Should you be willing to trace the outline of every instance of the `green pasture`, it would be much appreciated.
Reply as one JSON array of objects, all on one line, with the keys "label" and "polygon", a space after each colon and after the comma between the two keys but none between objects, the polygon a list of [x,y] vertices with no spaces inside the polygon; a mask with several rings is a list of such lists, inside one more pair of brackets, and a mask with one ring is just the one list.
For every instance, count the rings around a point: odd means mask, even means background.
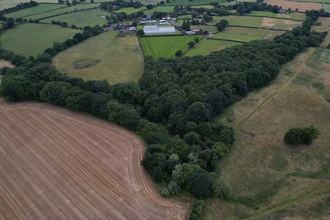
[{"label": "green pasture", "polygon": [[[305,21],[306,19],[306,15],[302,13],[293,13],[292,19],[297,20]],[[330,9],[330,4],[329,6],[329,11]],[[327,5],[326,3],[325,5]]]},{"label": "green pasture", "polygon": [[191,30],[198,29],[198,30],[202,29],[203,31],[206,30],[209,32],[213,32],[217,31],[217,27],[216,26],[204,25],[191,25]]},{"label": "green pasture", "polygon": [[20,55],[29,56],[36,56],[41,53],[47,48],[52,46],[54,42],[63,42],[68,39],[73,37],[79,31],[74,29],[68,28],[64,28],[60,26],[56,25],[38,24],[34,24],[30,23],[18,26],[12,29],[8,30],[2,35],[0,39],[1,43],[1,47],[5,49],[10,50]]},{"label": "green pasture", "polygon": [[323,4],[323,9],[326,11],[330,11],[330,4]]},{"label": "green pasture", "polygon": [[112,12],[119,13],[123,12],[127,14],[127,15],[135,13],[146,9],[147,8],[143,6],[139,8],[128,7],[130,8],[122,8],[118,10]]},{"label": "green pasture", "polygon": [[39,13],[43,13],[47,11],[63,8],[66,8],[67,6],[63,4],[39,4],[38,6],[25,9],[21,10],[11,13],[4,15],[9,18],[10,17],[15,18],[24,17],[29,15],[33,15]]},{"label": "green pasture", "polygon": [[[78,44],[63,51],[55,56],[53,60],[53,64],[58,70],[67,74],[72,77],[80,77],[86,80],[100,80],[107,79],[111,85],[112,84],[121,83],[131,81],[138,82],[142,75],[144,66],[144,59],[137,37],[130,36],[122,37],[115,37],[120,31],[109,31],[90,38]],[[81,69],[74,69],[72,64],[78,61],[81,62],[89,62],[89,60],[97,60],[98,64],[89,68]]]},{"label": "green pasture", "polygon": [[[214,0],[194,0],[190,2],[189,0],[187,3],[187,5],[195,6],[198,5],[207,5],[211,3],[212,2],[214,2]],[[172,1],[168,3],[165,3],[165,5],[186,5],[186,0],[174,0],[176,1]],[[224,3],[228,1],[226,0],[219,0],[217,1],[220,5],[220,3]]]},{"label": "green pasture", "polygon": [[254,40],[260,40],[262,39],[268,34],[269,30],[259,29],[242,28],[232,27],[227,27],[224,31],[216,33],[213,38],[217,39],[230,40],[236,41],[247,42]]},{"label": "green pasture", "polygon": [[[25,19],[33,19],[33,20],[45,18],[51,16],[60,15],[65,13],[74,12],[75,12],[76,7],[74,6],[70,6],[72,7],[68,7],[60,9],[59,9],[52,11],[39,14],[25,17]],[[82,12],[82,10],[84,10],[92,8],[98,7],[101,5],[98,3],[94,3],[92,4],[79,4],[77,7],[80,12]]]},{"label": "green pasture", "polygon": [[262,23],[263,19],[262,17],[258,17],[240,16],[235,16],[231,15],[229,16],[212,16],[214,20],[212,23],[214,23],[214,24],[221,21],[223,19],[224,19],[228,20],[229,24],[229,25],[251,27],[260,27],[261,23]]},{"label": "green pasture", "polygon": [[93,10],[89,10],[80,12],[80,16],[82,20],[82,21],[77,19],[77,17],[76,13],[70,13],[42,20],[39,22],[47,23],[51,23],[52,20],[56,21],[67,22],[71,27],[72,23],[78,27],[92,26],[91,27],[98,25],[102,26],[102,25],[107,23],[107,19],[99,17],[102,16],[106,16],[109,14],[99,9],[91,9]]},{"label": "green pasture", "polygon": [[186,15],[182,15],[177,17],[177,19],[192,19],[192,15],[190,14]]},{"label": "green pasture", "polygon": [[253,11],[249,14],[245,14],[248,16],[252,16],[267,17],[272,17],[274,18],[278,15],[276,14],[271,12],[263,11]]},{"label": "green pasture", "polygon": [[202,8],[211,9],[215,7],[212,5],[201,5],[197,6],[192,6],[192,8],[199,8],[204,7]]},{"label": "green pasture", "polygon": [[200,35],[198,36],[180,36],[158,37],[144,37],[140,38],[140,41],[144,51],[145,55],[150,55],[154,57],[154,59],[156,59],[160,57],[173,58],[175,57],[175,52],[179,50],[183,50],[181,51],[184,52],[189,49],[188,43],[192,40],[193,42],[196,37],[200,38],[204,37]]},{"label": "green pasture", "polygon": [[144,11],[144,14],[148,14],[152,15],[153,13],[157,11],[158,12],[166,12],[170,13],[173,12],[174,8],[174,6],[159,6],[155,8],[152,8],[154,9]]},{"label": "green pasture", "polygon": [[226,48],[229,47],[237,45],[239,45],[242,43],[230,42],[229,41],[213,40],[206,39],[201,41],[186,53],[184,56],[188,56],[203,55],[203,56],[207,55],[213,51],[218,51]]}]

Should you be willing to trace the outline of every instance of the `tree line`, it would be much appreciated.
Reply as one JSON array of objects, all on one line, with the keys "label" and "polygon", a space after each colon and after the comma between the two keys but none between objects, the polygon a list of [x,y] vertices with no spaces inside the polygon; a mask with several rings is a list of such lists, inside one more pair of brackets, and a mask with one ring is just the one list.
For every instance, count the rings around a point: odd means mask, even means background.
[{"label": "tree line", "polygon": [[[266,86],[278,75],[281,66],[294,58],[296,54],[303,51],[306,47],[318,46],[324,39],[328,32],[319,33],[310,31],[314,18],[308,17],[303,25],[276,37],[272,40],[253,41],[219,51],[215,51],[206,56],[201,56],[173,58],[160,58],[155,60],[150,56],[145,56],[145,67],[143,75],[137,84],[133,82],[128,82],[111,85],[105,80],[93,80],[85,81],[80,78],[75,78],[59,72],[50,64],[53,50],[58,52],[65,46],[59,43],[50,48],[46,49],[44,54],[34,57],[26,58],[0,48],[0,58],[10,60],[16,67],[10,69],[6,67],[1,69],[2,81],[0,88],[0,95],[8,101],[18,102],[35,100],[65,107],[74,111],[82,111],[118,124],[134,131],[144,139],[148,146],[141,164],[148,172],[155,182],[165,182],[166,186],[161,191],[163,196],[180,193],[182,189],[187,189],[195,196],[199,198],[215,195],[221,198],[227,198],[230,192],[229,186],[220,180],[215,181],[211,177],[210,173],[214,172],[220,160],[226,156],[235,140],[233,128],[212,119],[219,114],[228,106],[242,99],[249,91]],[[79,33],[74,36],[80,42],[94,30],[89,28],[83,34]]]}]

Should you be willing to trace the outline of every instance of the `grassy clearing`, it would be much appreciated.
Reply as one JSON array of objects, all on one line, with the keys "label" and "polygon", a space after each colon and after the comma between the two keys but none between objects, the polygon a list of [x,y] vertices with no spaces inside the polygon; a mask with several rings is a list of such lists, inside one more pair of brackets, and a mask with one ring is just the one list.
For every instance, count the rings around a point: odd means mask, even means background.
[{"label": "grassy clearing", "polygon": [[[34,19],[32,20],[39,19],[46,18],[46,17],[58,15],[66,13],[75,12],[75,8],[77,8],[72,6],[71,7],[67,7],[65,8],[59,9],[52,11],[39,14],[25,17],[25,18],[29,20],[30,19]],[[82,12],[81,10],[84,10],[92,8],[99,7],[100,5],[99,3],[96,3],[92,4],[79,4],[77,7],[79,11]]]},{"label": "grassy clearing", "polygon": [[215,7],[212,5],[201,5],[197,6],[192,6],[192,8],[199,8],[204,7],[202,8],[211,9]]},{"label": "grassy clearing", "polygon": [[[330,18],[325,17],[321,17],[317,20],[320,22],[321,22],[321,26],[312,26],[312,31],[314,30],[318,32],[322,32],[326,31],[330,32],[330,26],[329,28],[330,22]],[[321,47],[326,48],[327,46],[330,42],[330,34],[328,34],[325,39],[321,45]]]},{"label": "grassy clearing", "polygon": [[238,41],[247,42],[254,40],[260,40],[262,39],[268,34],[269,30],[259,29],[242,28],[234,27],[227,27],[225,30],[216,34],[215,34],[213,38],[219,39],[230,40]]},{"label": "grassy clearing", "polygon": [[237,45],[239,45],[242,43],[228,42],[229,41],[211,40],[206,39],[201,41],[186,53],[185,56],[206,55],[207,55],[213,51],[217,51],[225,49],[225,48]]},{"label": "grassy clearing", "polygon": [[1,36],[1,45],[4,49],[11,50],[18,54],[26,56],[35,56],[42,53],[45,49],[52,46],[55,41],[62,42],[68,39],[73,37],[79,31],[74,29],[68,28],[64,28],[57,25],[35,24],[27,24],[21,25],[7,31]]},{"label": "grassy clearing", "polygon": [[30,15],[31,15],[39,13],[43,13],[46,11],[54,10],[57,9],[64,8],[68,7],[66,5],[58,4],[39,4],[38,6],[34,7],[33,7],[26,9],[11,13],[7,14],[6,13],[6,17],[10,17],[15,18],[24,17]]},{"label": "grassy clearing", "polygon": [[[67,73],[70,77],[80,77],[86,80],[100,80],[107,79],[112,84],[133,81],[137,82],[142,75],[144,66],[143,59],[144,59],[136,37],[114,37],[120,32],[116,31],[109,31],[88,39],[83,42],[64,51],[55,56],[53,60],[53,63],[59,71]],[[73,67],[77,64],[81,66],[89,65],[92,67],[79,69]]]},{"label": "grassy clearing", "polygon": [[130,8],[122,8],[116,11],[113,12],[118,13],[119,13],[123,12],[129,15],[130,14],[132,14],[146,9],[146,7],[142,7],[138,8],[128,7]]},{"label": "grassy clearing", "polygon": [[[297,196],[301,196],[326,184],[330,185],[328,170],[322,172],[322,167],[329,164],[328,144],[330,140],[330,134],[328,129],[330,104],[324,99],[330,90],[330,78],[329,73],[330,65],[320,61],[321,52],[313,53],[313,48],[306,53],[300,54],[292,61],[284,66],[280,74],[269,86],[252,92],[244,99],[225,110],[219,120],[235,129],[237,139],[229,156],[222,161],[217,173],[228,181],[232,188],[232,195],[236,198],[250,198],[255,200],[266,197],[271,191],[275,193],[264,202],[260,204],[259,211],[246,210],[239,215],[235,213],[237,209],[234,204],[229,205],[225,219],[238,218],[262,212],[274,207],[285,201],[289,201]],[[303,127],[313,125],[319,129],[321,136],[310,146],[301,146],[293,148],[283,142],[284,133],[293,127]],[[248,130],[257,134],[253,136],[243,134],[240,130]],[[302,80],[303,84],[297,84],[295,80]],[[227,122],[229,117],[233,122]],[[295,173],[299,176],[291,176]],[[316,175],[324,175],[319,177]]]},{"label": "grassy clearing", "polygon": [[262,23],[261,23],[260,27],[269,27],[277,29],[292,30],[292,28],[296,27],[303,24],[299,21],[287,20],[283,19],[269,18],[263,18]]},{"label": "grassy clearing", "polygon": [[273,18],[277,17],[278,14],[272,13],[273,12],[261,11],[253,11],[249,14],[246,15],[248,16],[252,16],[267,17],[273,17]]},{"label": "grassy clearing", "polygon": [[230,26],[231,25],[237,26],[254,27],[260,27],[261,24],[263,19],[262,17],[258,17],[240,16],[235,16],[232,15],[228,16],[213,16],[214,21],[211,23],[214,24],[221,21],[223,19],[229,20],[228,21]]},{"label": "grassy clearing", "polygon": [[78,22],[76,13],[71,13],[45,19],[44,19],[39,22],[47,23],[51,23],[52,20],[64,22],[68,22],[69,26],[73,24],[79,27],[91,26],[92,27],[96,25],[98,25],[102,26],[102,25],[107,23],[107,19],[99,17],[102,16],[106,16],[109,14],[105,12],[97,9],[91,9],[93,10],[89,10],[80,12],[80,16],[82,20],[83,21],[79,21]]},{"label": "grassy clearing", "polygon": [[[195,6],[198,5],[207,5],[211,3],[213,1],[211,0],[194,0],[190,2],[189,0],[187,3],[187,5]],[[172,1],[168,3],[165,3],[165,5],[186,5],[186,0],[174,0],[176,1]],[[222,3],[228,2],[225,0],[218,0],[219,4]]]},{"label": "grassy clearing", "polygon": [[294,13],[292,17],[292,19],[297,20],[305,21],[306,19],[306,15],[302,13]]},{"label": "grassy clearing", "polygon": [[158,12],[169,12],[167,13],[173,12],[174,8],[174,6],[159,6],[150,10],[144,11],[144,14],[148,14],[152,15],[153,13],[157,11]]},{"label": "grassy clearing", "polygon": [[204,37],[200,35],[198,36],[181,36],[159,37],[144,37],[140,38],[140,41],[142,45],[145,55],[150,55],[154,57],[154,59],[156,59],[160,57],[173,58],[175,57],[175,52],[178,50],[182,50],[182,52],[184,52],[189,48],[188,43],[193,40],[197,37],[200,38]]}]

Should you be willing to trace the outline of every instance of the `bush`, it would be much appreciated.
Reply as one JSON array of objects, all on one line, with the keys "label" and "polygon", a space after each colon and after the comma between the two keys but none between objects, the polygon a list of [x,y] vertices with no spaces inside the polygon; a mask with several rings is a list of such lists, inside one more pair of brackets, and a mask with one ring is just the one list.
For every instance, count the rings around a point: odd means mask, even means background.
[{"label": "bush", "polygon": [[317,139],[320,133],[319,132],[315,127],[311,125],[310,127],[300,128],[293,128],[291,129],[285,134],[284,141],[289,144],[293,145],[297,145],[301,144],[310,145],[314,139]]},{"label": "bush", "polygon": [[213,192],[216,197],[221,198],[228,198],[231,191],[230,187],[224,180],[220,178],[220,179],[217,180],[213,185]]},{"label": "bush", "polygon": [[175,194],[179,194],[181,192],[181,188],[180,187],[176,182],[172,181],[171,181],[168,186],[169,187],[167,187],[169,194],[173,195]]},{"label": "bush", "polygon": [[169,196],[169,192],[167,188],[165,187],[161,190],[160,194],[164,197],[167,198]]},{"label": "bush", "polygon": [[192,204],[191,207],[191,212],[189,216],[189,220],[200,220],[204,218],[205,212],[205,205],[204,201],[200,200],[202,201],[197,201]]},{"label": "bush", "polygon": [[190,192],[195,196],[198,198],[204,198],[212,195],[212,180],[208,172],[203,169],[196,169],[191,175],[189,179]]}]

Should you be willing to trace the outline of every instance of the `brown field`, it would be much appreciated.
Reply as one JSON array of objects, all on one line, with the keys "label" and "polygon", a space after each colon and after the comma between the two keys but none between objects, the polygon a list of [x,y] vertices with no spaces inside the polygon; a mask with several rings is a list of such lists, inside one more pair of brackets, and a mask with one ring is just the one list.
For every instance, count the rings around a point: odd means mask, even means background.
[{"label": "brown field", "polygon": [[270,0],[266,1],[268,4],[282,6],[282,8],[287,9],[291,7],[291,8],[294,12],[297,7],[299,11],[305,12],[306,10],[317,9],[317,10],[321,9],[322,5],[321,3],[303,2],[296,2],[284,0]]},{"label": "brown field", "polygon": [[2,60],[0,60],[0,61],[0,68],[5,67],[10,67],[11,68],[15,66],[13,65],[8,61]]},{"label": "brown field", "polygon": [[32,103],[8,104],[1,100],[0,108],[0,219],[14,220],[19,219],[87,219],[186,219],[188,208],[184,204],[162,198],[155,190],[149,177],[140,164],[144,149],[142,141],[132,133],[113,124],[51,105]]}]

